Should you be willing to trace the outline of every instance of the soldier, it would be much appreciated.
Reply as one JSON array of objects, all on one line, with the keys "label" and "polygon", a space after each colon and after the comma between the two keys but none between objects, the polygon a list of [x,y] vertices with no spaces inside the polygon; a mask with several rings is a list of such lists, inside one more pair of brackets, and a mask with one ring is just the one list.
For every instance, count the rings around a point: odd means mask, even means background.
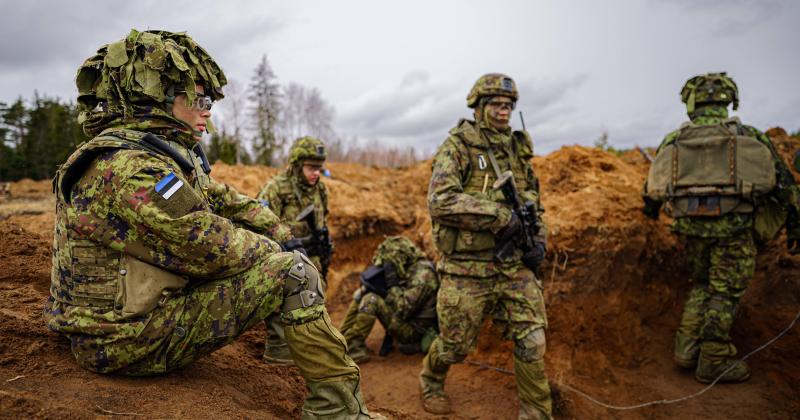
[{"label": "soldier", "polygon": [[[320,178],[327,155],[324,144],[318,139],[311,137],[302,137],[295,141],[289,150],[289,164],[285,171],[271,179],[263,188],[257,197],[277,215],[285,225],[289,226],[295,238],[283,245],[290,249],[303,247],[308,256],[322,274],[320,279],[322,290],[326,289],[326,277],[333,249],[326,223],[328,212],[328,190]],[[264,360],[271,363],[289,365],[293,364],[281,326],[279,314],[275,314],[266,319],[267,335],[264,356]],[[312,225],[317,231],[313,231],[308,221],[313,221]],[[298,215],[303,219],[298,221]]]},{"label": "soldier", "polygon": [[[400,351],[407,354],[426,352],[437,334],[436,317],[436,293],[438,289],[438,279],[432,262],[426,259],[423,253],[419,251],[412,241],[402,236],[395,236],[385,239],[378,248],[372,260],[372,266],[364,272],[376,274],[372,276],[361,275],[363,284],[353,295],[353,301],[349,307],[340,329],[348,344],[348,352],[354,361],[360,363],[369,361],[365,341],[376,320],[380,321],[386,332],[382,351],[390,351],[393,339],[398,340]],[[370,281],[379,278],[383,281]]]},{"label": "soldier", "polygon": [[[442,256],[437,268],[441,282],[437,305],[440,333],[425,356],[420,376],[423,405],[428,412],[442,414],[451,412],[451,404],[444,390],[444,381],[450,365],[461,362],[474,349],[485,315],[491,314],[495,323],[503,328],[505,337],[513,341],[515,369],[520,408],[519,418],[551,419],[551,395],[544,368],[546,315],[541,281],[534,274],[545,255],[546,230],[539,216],[534,223],[522,223],[519,213],[511,210],[501,190],[492,188],[494,181],[501,178],[501,171],[511,171],[521,199],[534,207],[533,214],[540,216],[543,211],[539,201],[539,187],[530,161],[533,156],[532,143],[527,131],[511,131],[509,121],[518,97],[517,87],[511,77],[494,73],[479,77],[467,98],[467,106],[474,109],[474,121],[462,119],[439,148],[434,158],[428,196],[434,241]],[[516,246],[522,236],[533,239],[533,247],[525,252]],[[495,250],[509,247],[512,252],[502,257]]]},{"label": "soldier", "polygon": [[800,234],[797,205],[798,191],[790,172],[775,150],[768,137],[756,129],[742,124],[738,118],[728,118],[728,107],[732,102],[734,111],[738,108],[738,92],[736,84],[724,73],[711,73],[690,78],[681,90],[681,99],[686,105],[690,121],[666,136],[659,148],[644,188],[644,214],[656,220],[663,202],[668,202],[666,211],[674,218],[671,229],[681,237],[690,266],[693,282],[675,338],[674,360],[679,366],[694,369],[697,381],[708,384],[720,376],[722,382],[740,382],[749,379],[750,370],[745,362],[736,360],[737,348],[732,344],[730,333],[737,305],[754,273],[757,252],[756,243],[771,240],[786,220],[790,251],[797,251]]},{"label": "soldier", "polygon": [[58,171],[54,183],[57,201],[51,293],[43,314],[49,328],[67,337],[78,363],[93,372],[129,375],[154,375],[178,369],[227,344],[275,311],[280,311],[292,355],[310,390],[302,409],[304,418],[369,418],[359,390],[359,368],[346,354],[346,341],[331,324],[322,297],[319,274],[313,264],[299,252],[282,252],[278,242],[290,240],[291,234],[267,208],[208,176],[209,168],[199,147],[200,135],[209,128],[212,102],[222,99],[226,76],[207,52],[184,33],[132,30],[125,39],[104,46],[79,68],[76,81],[81,125],[92,140],[81,145]]}]

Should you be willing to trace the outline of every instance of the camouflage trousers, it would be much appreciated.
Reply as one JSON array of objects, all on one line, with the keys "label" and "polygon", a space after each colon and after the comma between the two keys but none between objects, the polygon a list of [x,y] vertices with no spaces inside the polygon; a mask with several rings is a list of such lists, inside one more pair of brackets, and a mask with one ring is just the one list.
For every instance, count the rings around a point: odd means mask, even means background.
[{"label": "camouflage trousers", "polygon": [[450,365],[461,362],[475,349],[479,332],[485,319],[490,316],[495,324],[501,326],[504,338],[514,341],[515,376],[521,407],[529,407],[544,418],[549,418],[552,410],[549,384],[544,372],[543,357],[546,349],[545,332],[547,321],[541,285],[530,270],[519,265],[489,278],[476,278],[440,272],[441,285],[437,297],[437,311],[439,319],[439,335],[430,348],[423,362],[423,370],[420,377],[424,399],[443,393],[445,377]]},{"label": "camouflage trousers", "polygon": [[754,276],[757,249],[752,235],[748,230],[728,237],[718,238],[708,238],[689,236],[681,236],[685,246],[685,254],[691,269],[693,284],[684,307],[680,325],[677,332],[676,343],[681,340],[685,342],[716,343],[735,353],[735,349],[730,343],[730,333],[737,306],[750,280]]},{"label": "camouflage trousers", "polygon": [[[276,312],[270,315],[265,321],[266,333],[267,331],[265,346],[266,348],[265,355],[272,355],[281,358],[288,357],[287,345],[283,326],[280,319],[280,314]],[[310,256],[309,258],[315,266],[319,270],[321,266],[320,258],[317,256]],[[323,292],[327,289],[327,285],[325,279],[321,277],[320,279]]]},{"label": "camouflage trousers", "polygon": [[[353,301],[348,309],[340,329],[342,333],[349,343],[355,339],[364,342],[372,329],[376,319],[380,322],[388,334],[402,343],[412,343],[419,342],[425,333],[424,329],[418,327],[411,321],[402,320],[396,315],[397,311],[381,297],[374,293],[366,293],[357,301]],[[358,316],[363,314],[368,316]]]}]

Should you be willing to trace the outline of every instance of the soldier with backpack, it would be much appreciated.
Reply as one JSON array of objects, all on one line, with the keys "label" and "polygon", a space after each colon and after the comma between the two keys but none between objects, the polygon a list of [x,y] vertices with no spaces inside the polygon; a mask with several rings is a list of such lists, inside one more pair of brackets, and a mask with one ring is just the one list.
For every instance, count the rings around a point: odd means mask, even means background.
[{"label": "soldier with backpack", "polygon": [[694,77],[687,81],[681,92],[690,120],[664,139],[657,152],[644,187],[644,214],[657,220],[662,204],[666,203],[665,211],[674,218],[671,229],[679,234],[684,244],[693,282],[675,338],[674,361],[681,367],[694,369],[697,381],[708,383],[720,376],[722,382],[740,382],[749,379],[750,370],[746,363],[736,359],[737,349],[732,343],[730,333],[737,305],[754,275],[757,245],[773,238],[785,222],[789,249],[792,253],[799,251],[800,223],[798,216],[798,189],[791,174],[767,136],[756,129],[741,123],[738,118],[729,118],[727,107],[732,103],[735,111],[738,107],[738,89],[733,80],[724,73],[711,73]]}]

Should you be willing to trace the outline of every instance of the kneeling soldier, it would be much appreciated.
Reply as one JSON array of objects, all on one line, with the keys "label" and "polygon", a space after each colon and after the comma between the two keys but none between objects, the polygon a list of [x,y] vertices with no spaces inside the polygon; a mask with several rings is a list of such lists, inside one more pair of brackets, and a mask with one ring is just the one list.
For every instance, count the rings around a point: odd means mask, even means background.
[{"label": "kneeling soldier", "polygon": [[386,331],[382,352],[391,351],[392,340],[396,339],[402,353],[427,352],[428,348],[437,335],[436,298],[438,287],[438,279],[433,265],[417,248],[412,241],[402,236],[395,236],[386,239],[378,248],[373,258],[372,265],[362,275],[362,286],[354,294],[354,299],[349,308],[340,329],[348,342],[348,352],[355,361],[361,363],[369,360],[366,350],[365,341],[373,327],[375,320],[379,320]]}]

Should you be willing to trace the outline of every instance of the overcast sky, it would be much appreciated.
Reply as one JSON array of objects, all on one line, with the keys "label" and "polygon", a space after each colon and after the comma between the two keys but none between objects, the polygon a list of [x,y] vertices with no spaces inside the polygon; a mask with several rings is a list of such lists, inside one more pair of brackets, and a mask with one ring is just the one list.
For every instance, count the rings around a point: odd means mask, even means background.
[{"label": "overcast sky", "polygon": [[[336,110],[335,131],[345,136],[415,147],[431,153],[459,118],[471,116],[464,99],[477,76],[489,72],[505,72],[517,80],[521,96],[519,106],[538,153],[546,153],[566,144],[590,144],[607,130],[612,146],[656,145],[663,136],[686,118],[678,93],[683,83],[694,74],[726,70],[740,86],[740,118],[764,130],[777,124],[791,131],[800,128],[800,47],[800,1],[757,0],[483,1],[169,1],[34,1],[3,1],[0,28],[0,102],[32,97],[33,92],[75,100],[74,78],[77,67],[101,45],[124,37],[131,28],[186,31],[208,50],[230,78],[246,84],[262,55],[266,53],[281,83],[295,82],[319,89]],[[515,113],[512,125],[519,127],[519,116]]]}]

